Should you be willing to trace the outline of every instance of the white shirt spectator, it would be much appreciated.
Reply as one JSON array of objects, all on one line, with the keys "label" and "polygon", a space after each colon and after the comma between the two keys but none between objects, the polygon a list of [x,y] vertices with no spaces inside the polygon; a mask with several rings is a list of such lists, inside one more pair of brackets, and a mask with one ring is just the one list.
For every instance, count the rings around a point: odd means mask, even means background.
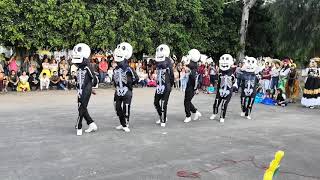
[{"label": "white shirt spectator", "polygon": [[271,77],[278,77],[280,74],[280,68],[273,67],[271,71]]}]

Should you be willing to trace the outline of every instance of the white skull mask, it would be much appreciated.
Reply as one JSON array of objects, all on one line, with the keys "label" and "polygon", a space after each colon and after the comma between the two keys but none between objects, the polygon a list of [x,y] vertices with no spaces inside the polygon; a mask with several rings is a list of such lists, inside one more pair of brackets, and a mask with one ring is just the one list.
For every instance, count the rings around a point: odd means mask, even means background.
[{"label": "white skull mask", "polygon": [[258,64],[256,58],[252,57],[247,57],[247,55],[243,61],[243,70],[247,72],[256,72],[257,68],[258,68]]},{"label": "white skull mask", "polygon": [[199,61],[201,56],[200,52],[196,49],[191,49],[188,53],[188,55],[187,56],[183,56],[182,60],[186,66],[187,65],[191,62],[189,61],[197,62]]},{"label": "white skull mask", "polygon": [[90,47],[86,44],[82,43],[80,43],[75,46],[74,46],[72,54],[72,63],[76,63],[77,64],[82,63],[84,58],[88,59],[91,53]]},{"label": "white skull mask", "polygon": [[131,58],[133,52],[133,48],[132,47],[129,43],[125,42],[124,42],[120,44],[119,44],[115,50],[114,51],[114,60],[117,62],[121,62],[125,60],[126,58],[127,60]]},{"label": "white skull mask", "polygon": [[165,58],[170,56],[170,49],[166,44],[162,44],[158,46],[156,50],[156,53],[155,58],[156,62],[160,62],[165,61]]},{"label": "white skull mask", "polygon": [[219,60],[219,69],[223,71],[225,71],[229,70],[234,63],[234,61],[233,57],[229,54],[225,54],[221,56]]}]

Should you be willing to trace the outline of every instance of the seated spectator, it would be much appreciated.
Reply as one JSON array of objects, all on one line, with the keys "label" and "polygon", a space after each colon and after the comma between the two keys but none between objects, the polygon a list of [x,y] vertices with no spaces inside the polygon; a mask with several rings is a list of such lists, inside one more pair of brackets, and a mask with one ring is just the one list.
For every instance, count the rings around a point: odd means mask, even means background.
[{"label": "seated spectator", "polygon": [[68,81],[69,89],[76,89],[76,72],[74,71],[72,71],[70,77],[69,75]]},{"label": "seated spectator", "polygon": [[152,74],[150,69],[148,75],[148,81],[147,86],[150,87],[156,87],[157,85],[156,80],[156,76],[155,72],[153,73]]},{"label": "seated spectator", "polygon": [[50,81],[50,80],[46,73],[43,73],[41,77],[40,78],[40,89],[42,92],[43,88],[44,86],[47,91],[49,89]]},{"label": "seated spectator", "polygon": [[49,67],[51,74],[52,76],[54,72],[58,72],[59,66],[57,63],[58,62],[54,59],[52,59],[50,64]]},{"label": "seated spectator", "polygon": [[33,89],[37,90],[40,86],[40,82],[39,78],[38,78],[36,73],[33,73],[29,76],[31,76],[29,79],[30,89],[33,90]]},{"label": "seated spectator", "polygon": [[146,87],[147,85],[147,81],[145,77],[146,77],[144,71],[143,72],[142,68],[138,68],[140,69],[137,71],[138,78],[139,76],[139,81],[138,82],[141,87]]},{"label": "seated spectator", "polygon": [[39,64],[38,63],[34,58],[34,57],[31,56],[30,60],[30,64],[29,71],[30,75],[34,73],[38,74],[39,72],[38,73],[38,68],[40,68]]},{"label": "seated spectator", "polygon": [[7,87],[9,87],[13,90],[11,91],[16,91],[19,80],[18,76],[17,76],[15,71],[13,70],[11,70],[11,73],[9,77],[8,78],[8,82]]},{"label": "seated spectator", "polygon": [[68,71],[64,70],[62,75],[60,75],[60,83],[59,84],[60,88],[64,89],[65,90],[69,90],[67,89],[68,85],[68,82],[69,78],[67,74],[68,74]]},{"label": "seated spectator", "polygon": [[72,73],[73,72],[77,72],[78,68],[77,66],[73,64],[72,66],[71,64],[70,72]]},{"label": "seated spectator", "polygon": [[19,78],[19,82],[17,87],[17,91],[20,92],[25,92],[30,91],[30,86],[28,81],[29,79],[29,77],[26,72],[27,71],[23,71],[21,76]]},{"label": "seated spectator", "polygon": [[207,94],[213,94],[215,89],[213,85],[214,84],[210,84],[210,85],[207,89]]},{"label": "seated spectator", "polygon": [[276,104],[274,104],[280,106],[284,107],[287,106],[286,96],[285,95],[282,90],[283,89],[278,88],[277,90],[276,97]]},{"label": "seated spectator", "polygon": [[64,71],[67,71],[67,73],[69,69],[69,65],[64,58],[64,56],[61,60],[61,62],[59,64],[59,73],[62,75]]},{"label": "seated spectator", "polygon": [[49,79],[51,77],[51,73],[49,68],[50,64],[49,65],[48,60],[49,59],[45,58],[43,63],[42,64],[42,71],[40,75],[41,78],[45,72],[46,74],[46,75]]},{"label": "seated spectator", "polygon": [[0,92],[7,92],[6,86],[7,84],[7,78],[4,73],[4,71],[0,71]]},{"label": "seated spectator", "polygon": [[50,86],[53,87],[55,86],[58,90],[60,86],[60,78],[57,71],[53,71],[53,73],[50,79]]}]

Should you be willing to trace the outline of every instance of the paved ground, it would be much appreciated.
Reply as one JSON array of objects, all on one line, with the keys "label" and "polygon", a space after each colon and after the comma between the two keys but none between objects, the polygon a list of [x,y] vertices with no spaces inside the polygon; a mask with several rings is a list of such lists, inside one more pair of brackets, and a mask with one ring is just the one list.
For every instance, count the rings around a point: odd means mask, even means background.
[{"label": "paved ground", "polygon": [[[224,159],[241,160],[250,159],[251,155],[255,157],[255,161],[259,166],[268,164],[277,150],[284,150],[286,153],[280,170],[312,176],[320,176],[320,124],[320,109],[309,110],[296,105],[284,108],[256,105],[253,111],[253,120],[247,120],[239,117],[239,96],[234,96],[230,105],[226,121],[223,125],[215,121],[207,120],[210,115],[214,96],[201,94],[195,97],[194,104],[199,107],[203,114],[201,121],[184,124],[183,95],[177,91],[173,91],[169,104],[169,122],[166,128],[162,128],[155,125],[156,115],[152,104],[154,89],[135,89],[134,93],[131,124],[131,131],[128,135],[113,128],[119,123],[115,115],[112,104],[113,92],[110,88],[97,90],[97,95],[92,98],[89,107],[90,112],[100,128],[98,132],[91,134],[85,134],[81,137],[75,136],[76,106],[75,92],[52,91],[48,92],[12,93],[0,96],[0,180],[85,180],[89,179],[100,180],[152,180],[189,179],[177,177],[177,172],[181,170],[187,170],[195,172],[201,171],[201,179],[207,180],[262,180],[264,171],[257,168],[250,162],[242,162],[234,164]],[[282,173],[275,179],[280,180],[288,180],[313,179]],[[218,165],[223,166],[210,172],[205,171],[216,167]]]}]

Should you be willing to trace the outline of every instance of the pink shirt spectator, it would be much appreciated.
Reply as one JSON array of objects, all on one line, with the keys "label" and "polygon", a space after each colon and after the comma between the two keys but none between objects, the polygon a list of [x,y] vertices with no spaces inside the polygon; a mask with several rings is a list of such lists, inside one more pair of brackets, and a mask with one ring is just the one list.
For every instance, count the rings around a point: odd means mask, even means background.
[{"label": "pink shirt spectator", "polygon": [[15,59],[12,59],[8,65],[9,71],[13,71],[18,72],[18,67],[17,63]]},{"label": "pink shirt spectator", "polygon": [[108,70],[108,63],[105,61],[101,61],[99,64],[99,72],[107,72]]}]

